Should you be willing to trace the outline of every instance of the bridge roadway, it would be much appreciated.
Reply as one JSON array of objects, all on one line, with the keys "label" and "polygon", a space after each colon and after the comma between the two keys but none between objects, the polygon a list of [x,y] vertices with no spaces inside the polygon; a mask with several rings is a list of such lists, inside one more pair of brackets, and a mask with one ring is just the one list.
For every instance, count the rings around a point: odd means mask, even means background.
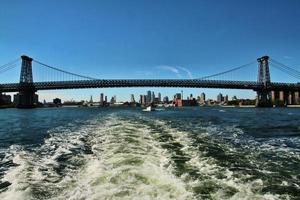
[{"label": "bridge roadway", "polygon": [[[40,82],[28,83],[23,85],[18,83],[14,83],[0,84],[0,92],[19,92],[17,91],[33,88],[36,90],[45,90],[68,89],[93,88],[100,88],[133,87],[174,87],[197,88],[212,88],[235,89],[250,89],[256,91],[261,90],[264,88],[263,84],[253,81],[235,81],[213,80],[186,79],[185,79],[100,79],[96,80],[89,80],[67,81]],[[269,90],[280,91],[300,91],[300,83],[280,83],[274,82],[269,85]]]}]

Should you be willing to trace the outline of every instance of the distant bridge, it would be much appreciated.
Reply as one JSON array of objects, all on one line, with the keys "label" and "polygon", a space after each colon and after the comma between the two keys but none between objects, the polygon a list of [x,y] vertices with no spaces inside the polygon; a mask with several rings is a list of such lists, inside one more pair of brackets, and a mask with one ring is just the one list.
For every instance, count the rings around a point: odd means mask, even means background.
[{"label": "distant bridge", "polygon": [[[300,99],[299,95],[300,87],[300,83],[287,83],[271,82],[269,68],[269,57],[265,56],[258,59],[258,72],[257,81],[243,81],[221,80],[209,80],[209,78],[218,76],[218,75],[230,73],[240,69],[245,66],[238,67],[221,73],[199,79],[95,79],[65,71],[42,63],[38,61],[35,62],[53,70],[66,74],[82,78],[87,80],[62,80],[50,81],[34,82],[32,72],[32,63],[33,59],[27,56],[21,56],[22,62],[20,78],[19,83],[14,83],[0,84],[0,93],[7,92],[19,92],[17,96],[19,108],[31,108],[35,106],[35,92],[38,90],[74,89],[85,88],[104,88],[127,87],[174,87],[197,88],[213,88],[236,89],[247,89],[257,91],[257,100],[256,105],[260,107],[267,107],[272,106],[272,99],[281,98],[286,101],[290,98],[294,101],[299,101]],[[299,72],[284,65],[280,67],[282,71],[291,75],[297,78],[300,78],[300,72]],[[278,62],[276,67],[279,67]]]}]

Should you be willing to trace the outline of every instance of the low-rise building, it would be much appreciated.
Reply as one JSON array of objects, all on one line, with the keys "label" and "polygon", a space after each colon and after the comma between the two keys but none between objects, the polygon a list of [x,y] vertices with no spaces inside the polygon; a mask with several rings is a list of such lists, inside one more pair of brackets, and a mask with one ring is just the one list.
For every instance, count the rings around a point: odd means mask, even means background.
[{"label": "low-rise building", "polygon": [[11,96],[9,95],[4,94],[0,94],[0,105],[7,105],[12,103],[11,98]]},{"label": "low-rise building", "polygon": [[53,98],[53,103],[58,106],[61,105],[62,105],[62,103],[61,99],[57,98],[55,98],[54,100]]}]

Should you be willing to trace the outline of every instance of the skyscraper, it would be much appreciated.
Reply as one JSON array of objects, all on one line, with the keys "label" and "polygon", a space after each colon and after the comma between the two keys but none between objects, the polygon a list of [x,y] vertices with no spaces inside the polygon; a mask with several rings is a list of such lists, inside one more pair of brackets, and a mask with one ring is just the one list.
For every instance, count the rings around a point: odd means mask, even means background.
[{"label": "skyscraper", "polygon": [[226,104],[228,101],[228,95],[227,95],[225,96],[224,96],[223,100]]},{"label": "skyscraper", "polygon": [[165,96],[163,99],[163,103],[169,103],[169,99],[168,96]]},{"label": "skyscraper", "polygon": [[158,96],[158,102],[161,102],[161,93],[159,91]]},{"label": "skyscraper", "polygon": [[114,104],[115,102],[115,101],[114,97],[111,97],[110,104]]},{"label": "skyscraper", "polygon": [[146,103],[150,103],[151,101],[151,91],[147,91],[146,102]]},{"label": "skyscraper", "polygon": [[139,103],[142,104],[143,100],[143,95],[140,95]]},{"label": "skyscraper", "polygon": [[145,95],[140,95],[140,103],[141,105],[145,105],[146,103],[147,96]]},{"label": "skyscraper", "polygon": [[131,94],[131,101],[129,102],[134,103],[135,103],[135,101],[134,94]]},{"label": "skyscraper", "polygon": [[149,102],[153,103],[155,100],[155,94],[152,90],[151,101]]},{"label": "skyscraper", "polygon": [[219,93],[217,97],[217,102],[219,102],[219,103],[223,101],[223,97],[222,93]]},{"label": "skyscraper", "polygon": [[104,102],[104,94],[102,92],[100,95],[100,105],[103,105],[104,104],[103,100]]},{"label": "skyscraper", "polygon": [[205,93],[202,92],[200,96],[200,102],[203,103],[205,102],[206,98],[206,97]]}]

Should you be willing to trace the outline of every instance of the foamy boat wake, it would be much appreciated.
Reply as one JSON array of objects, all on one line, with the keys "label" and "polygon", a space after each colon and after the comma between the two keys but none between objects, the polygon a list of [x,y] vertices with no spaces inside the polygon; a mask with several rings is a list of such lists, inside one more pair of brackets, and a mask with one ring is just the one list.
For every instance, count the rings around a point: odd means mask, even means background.
[{"label": "foamy boat wake", "polygon": [[[211,126],[199,134],[181,130],[171,126],[163,120],[153,119],[137,114],[128,118],[112,113],[105,117],[97,116],[76,129],[69,127],[77,127],[76,123],[51,129],[49,135],[40,146],[33,149],[26,149],[25,147],[13,145],[6,151],[1,163],[9,163],[0,182],[6,186],[1,189],[0,200],[37,199],[120,199],[275,199],[290,198],[287,196],[261,192],[265,184],[263,180],[245,172],[239,175],[226,166],[221,166],[217,160],[207,154],[205,145],[216,146],[220,145],[210,137],[209,132],[217,131],[215,127]],[[229,145],[223,144],[222,148],[229,153],[235,150]],[[239,128],[231,127],[236,135],[243,134]]]}]

